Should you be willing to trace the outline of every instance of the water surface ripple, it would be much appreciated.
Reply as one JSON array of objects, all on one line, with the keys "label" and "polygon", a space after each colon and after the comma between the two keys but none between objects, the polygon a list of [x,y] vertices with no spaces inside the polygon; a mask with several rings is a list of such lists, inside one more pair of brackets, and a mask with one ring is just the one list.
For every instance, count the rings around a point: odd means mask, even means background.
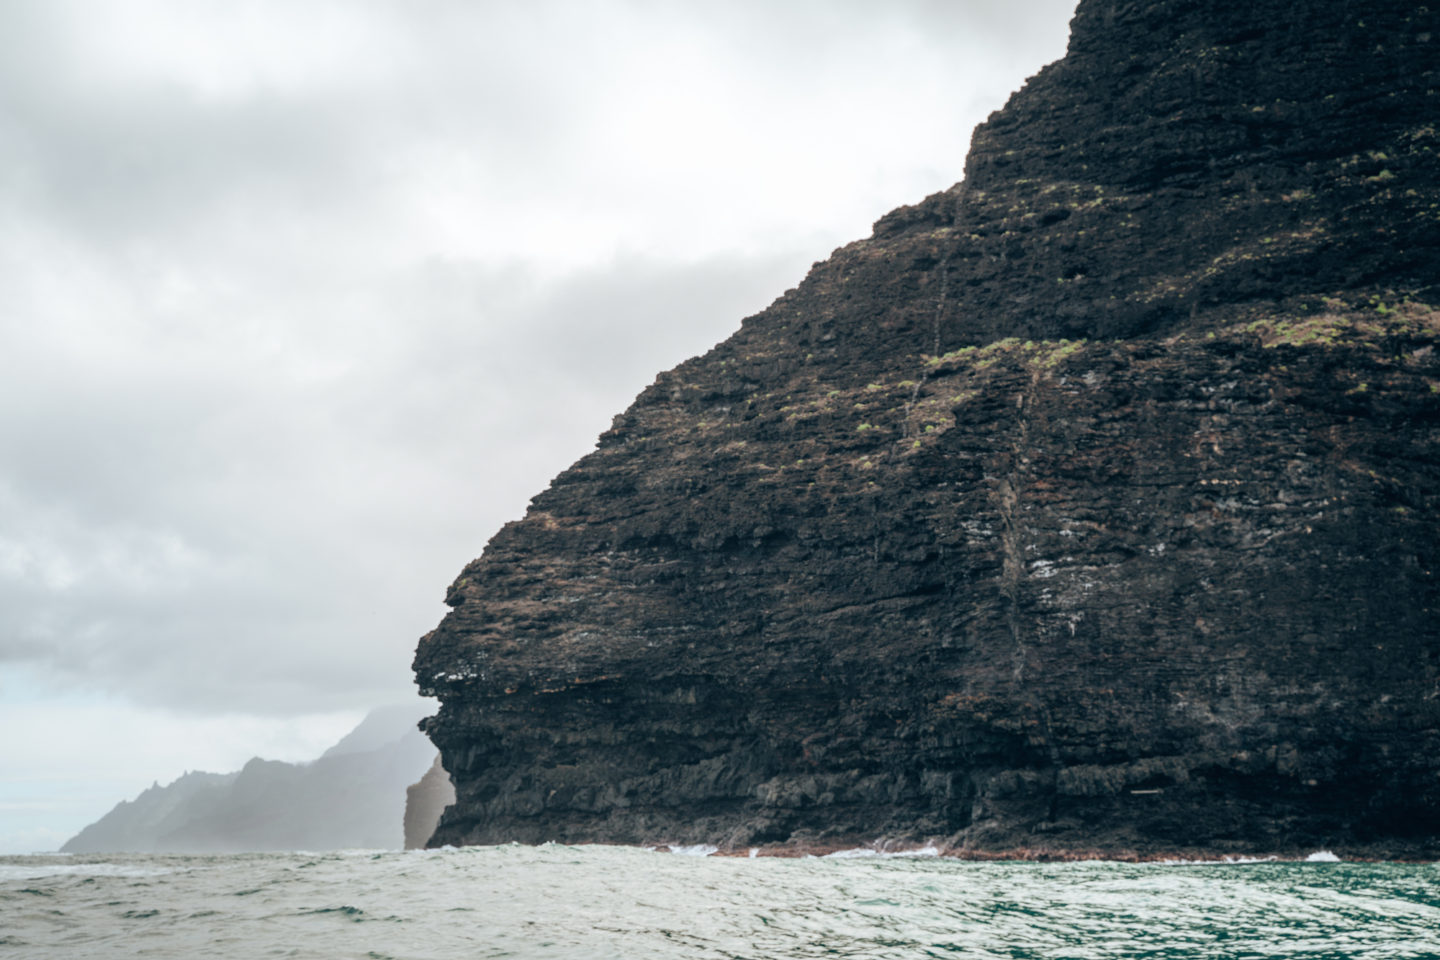
[{"label": "water surface ripple", "polygon": [[0,857],[0,956],[28,958],[366,958],[370,960],[448,960],[452,958],[683,958],[687,960],[823,958],[1189,958],[1440,958],[1440,865],[1297,863],[1222,865],[972,863],[938,858],[748,859],[686,857],[629,848],[549,846],[410,852],[204,856]]}]

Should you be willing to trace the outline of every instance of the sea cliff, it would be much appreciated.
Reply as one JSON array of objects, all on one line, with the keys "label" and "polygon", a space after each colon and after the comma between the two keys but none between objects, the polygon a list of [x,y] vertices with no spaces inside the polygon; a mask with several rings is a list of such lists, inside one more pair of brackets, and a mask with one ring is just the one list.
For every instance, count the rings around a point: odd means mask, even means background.
[{"label": "sea cliff", "polygon": [[845,246],[712,351],[658,376],[584,458],[562,474],[449,587],[450,614],[418,645],[416,679],[443,707],[425,724],[458,791],[431,843],[537,842],[708,843],[726,849],[936,841],[958,852],[1346,851],[1374,855],[1440,855],[1440,521],[1440,295],[1439,16],[1413,3],[1080,2],[1066,58],[1044,69],[978,130],[958,185],[880,218],[871,237]]}]

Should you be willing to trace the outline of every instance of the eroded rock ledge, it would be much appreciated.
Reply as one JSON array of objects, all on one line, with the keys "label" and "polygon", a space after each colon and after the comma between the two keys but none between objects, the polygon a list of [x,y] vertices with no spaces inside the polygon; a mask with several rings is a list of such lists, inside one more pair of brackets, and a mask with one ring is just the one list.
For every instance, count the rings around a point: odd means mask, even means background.
[{"label": "eroded rock ledge", "polygon": [[1440,190],[1436,181],[1440,24],[1427,8],[1397,2],[1313,4],[1082,1],[1066,59],[1045,69],[977,132],[962,184],[880,219],[871,238],[846,246],[715,350],[664,374],[450,586],[451,614],[421,642],[414,665],[422,690],[444,702],[428,726],[458,793],[430,842],[585,841],[750,846],[939,839],[960,850],[1337,850],[1429,856],[1440,851],[1440,629],[1436,625],[1440,487],[1440,290]]}]

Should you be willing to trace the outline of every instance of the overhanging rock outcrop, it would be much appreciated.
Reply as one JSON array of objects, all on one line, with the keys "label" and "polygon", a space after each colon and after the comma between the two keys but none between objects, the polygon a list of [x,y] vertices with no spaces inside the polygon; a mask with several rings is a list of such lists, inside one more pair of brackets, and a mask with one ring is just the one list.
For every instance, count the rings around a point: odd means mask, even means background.
[{"label": "overhanging rock outcrop", "polygon": [[416,678],[443,706],[427,727],[458,790],[431,843],[528,841],[824,845],[937,838],[960,850],[1336,849],[1435,856],[1440,828],[1440,594],[1440,356],[1440,186],[1437,182],[1440,17],[1413,3],[1080,2],[1067,58],[1045,69],[977,131],[961,184],[887,216],[709,353],[665,373],[450,586],[451,613],[419,644]]}]

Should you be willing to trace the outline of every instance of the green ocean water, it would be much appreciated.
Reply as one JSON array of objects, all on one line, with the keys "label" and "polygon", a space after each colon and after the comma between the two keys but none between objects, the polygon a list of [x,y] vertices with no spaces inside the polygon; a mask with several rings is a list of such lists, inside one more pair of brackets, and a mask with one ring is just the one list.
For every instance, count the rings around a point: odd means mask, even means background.
[{"label": "green ocean water", "polygon": [[0,857],[0,957],[33,958],[486,958],[956,958],[1440,958],[1440,865],[1333,863],[1165,864],[1067,863],[975,863],[930,857],[852,857],[785,860],[687,856],[625,848],[546,846],[429,851],[205,856]]}]

